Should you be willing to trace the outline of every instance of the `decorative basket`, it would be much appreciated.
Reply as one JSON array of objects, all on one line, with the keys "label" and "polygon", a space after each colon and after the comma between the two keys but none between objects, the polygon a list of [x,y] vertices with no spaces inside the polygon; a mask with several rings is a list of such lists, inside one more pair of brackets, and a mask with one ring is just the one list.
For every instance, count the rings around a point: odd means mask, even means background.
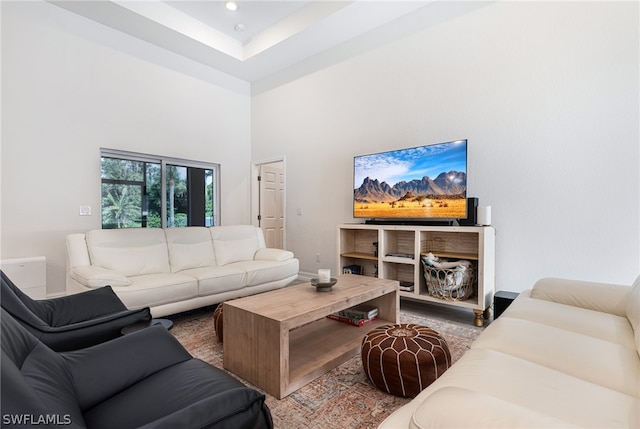
[{"label": "decorative basket", "polygon": [[453,268],[437,268],[429,265],[422,260],[423,269],[428,293],[433,297],[445,300],[451,300],[462,301],[470,298],[473,293],[473,286],[476,272],[473,265]]},{"label": "decorative basket", "polygon": [[439,237],[434,238],[421,241],[421,253],[434,252],[439,252],[443,251],[445,246],[445,242]]}]

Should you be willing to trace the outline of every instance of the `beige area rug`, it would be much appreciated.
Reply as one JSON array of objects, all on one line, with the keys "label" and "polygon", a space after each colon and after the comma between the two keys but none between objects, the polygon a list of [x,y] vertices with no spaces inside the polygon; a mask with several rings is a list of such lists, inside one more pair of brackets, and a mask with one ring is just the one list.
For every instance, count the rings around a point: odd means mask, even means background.
[{"label": "beige area rug", "polygon": [[[376,428],[390,413],[410,401],[408,399],[391,395],[379,390],[371,384],[363,371],[360,357],[357,356],[308,384],[280,401],[267,393],[266,402],[271,411],[275,428],[279,429]],[[222,344],[218,342],[214,329],[213,316],[213,306],[169,317],[174,323],[171,332],[192,355],[222,369],[223,365],[223,358]],[[413,311],[401,310],[401,322],[422,324],[439,332],[447,342],[454,362],[465,353],[482,330],[471,323],[467,324],[428,317]],[[243,380],[246,385],[256,388]]]}]

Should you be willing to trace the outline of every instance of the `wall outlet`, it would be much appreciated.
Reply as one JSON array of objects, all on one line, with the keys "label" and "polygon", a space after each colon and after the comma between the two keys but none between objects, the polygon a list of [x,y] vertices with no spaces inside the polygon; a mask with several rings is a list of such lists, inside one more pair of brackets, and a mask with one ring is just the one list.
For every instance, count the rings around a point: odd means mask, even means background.
[{"label": "wall outlet", "polygon": [[320,253],[317,253],[316,256],[316,262],[318,262],[319,264],[320,260]]}]

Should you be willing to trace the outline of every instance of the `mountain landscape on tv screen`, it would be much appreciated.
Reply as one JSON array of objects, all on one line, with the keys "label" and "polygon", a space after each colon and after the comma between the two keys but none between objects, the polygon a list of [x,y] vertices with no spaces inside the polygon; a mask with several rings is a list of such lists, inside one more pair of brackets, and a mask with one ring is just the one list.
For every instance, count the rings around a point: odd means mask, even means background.
[{"label": "mountain landscape on tv screen", "polygon": [[421,179],[415,179],[408,182],[404,181],[399,182],[392,186],[385,182],[381,182],[374,178],[366,177],[359,188],[354,189],[354,203],[389,203],[407,201],[414,201],[426,199],[466,199],[466,173],[454,171],[440,173],[434,180],[426,176]]}]

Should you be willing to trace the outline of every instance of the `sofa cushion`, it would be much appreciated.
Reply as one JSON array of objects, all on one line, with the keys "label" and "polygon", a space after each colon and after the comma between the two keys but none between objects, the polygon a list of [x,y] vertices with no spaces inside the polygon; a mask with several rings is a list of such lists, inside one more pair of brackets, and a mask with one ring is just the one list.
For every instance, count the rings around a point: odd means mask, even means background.
[{"label": "sofa cushion", "polygon": [[[618,392],[530,361],[493,350],[483,349],[471,349],[450,368],[443,377],[439,378],[411,402],[412,413],[416,416],[416,410],[429,396],[445,386],[458,386],[496,398],[581,427],[606,428],[621,428],[636,427],[638,423],[638,397]],[[480,426],[481,420],[475,420],[475,414],[467,413],[467,402],[455,402],[449,409],[449,414],[463,412],[467,417],[467,427],[495,427],[495,422],[491,422],[485,426]],[[436,427],[457,427],[447,419],[446,414]],[[483,411],[499,420],[502,415],[502,409]],[[382,427],[386,428],[399,427],[386,420]]]},{"label": "sofa cushion", "polygon": [[86,233],[86,240],[92,264],[115,271],[127,277],[149,274],[162,273],[170,273],[170,268],[166,240],[164,231],[159,228],[130,228],[117,230],[93,230]]},{"label": "sofa cushion", "polygon": [[233,262],[253,260],[257,250],[264,246],[263,237],[259,228],[249,225],[232,225],[234,226],[215,227],[211,227],[210,231],[213,241],[215,256],[218,265],[222,266]]},{"label": "sofa cushion", "polygon": [[605,340],[631,348],[635,348],[632,329],[626,317],[606,313],[540,299],[533,299],[529,298],[530,291],[524,291],[518,296],[499,318],[515,318],[528,320]]},{"label": "sofa cushion", "polygon": [[208,228],[202,227],[190,227],[188,228],[169,228],[165,229],[171,268],[171,272],[177,272],[194,268],[209,266],[215,266],[216,262],[211,235]]},{"label": "sofa cushion", "polygon": [[134,309],[146,307],[152,307],[175,302],[191,299],[198,296],[198,286],[196,278],[179,273],[167,273],[165,274],[152,274],[130,277],[132,284],[130,287],[112,287],[118,296],[129,309]]},{"label": "sofa cushion", "polygon": [[639,275],[632,286],[626,308],[626,315],[634,331],[634,336],[637,351],[640,357],[640,277]]},{"label": "sofa cushion", "polygon": [[[440,428],[445,427],[458,428],[464,428],[469,426],[469,416],[473,415],[474,427],[485,427],[509,429],[517,428],[521,429],[556,428],[578,428],[579,426],[531,409],[525,406],[517,404],[483,393],[459,387],[445,387],[438,390],[421,403],[411,417],[410,428]],[[464,412],[452,412],[451,404],[464,404]]]},{"label": "sofa cushion", "polygon": [[531,361],[549,368],[628,395],[637,395],[640,390],[640,362],[636,350],[608,341],[531,321],[501,317],[489,325],[472,346],[473,349],[489,349]]},{"label": "sofa cushion", "polygon": [[244,288],[247,282],[245,271],[234,267],[226,266],[214,266],[199,268],[183,271],[184,274],[194,277],[198,280],[198,292],[199,296],[204,296],[236,290]]},{"label": "sofa cushion", "polygon": [[283,262],[265,261],[248,261],[236,262],[228,265],[228,267],[232,267],[246,272],[246,286],[250,287],[285,279],[298,274],[299,261],[296,259],[291,259]]},{"label": "sofa cushion", "polygon": [[[270,420],[270,415],[264,404],[265,395],[245,386],[239,381],[221,370],[196,359],[191,359],[166,368],[142,380],[132,388],[122,391],[93,408],[85,414],[87,428],[106,429],[130,427],[187,428],[232,428],[265,427],[265,419]],[[141,398],[150,398],[146,405],[142,405]],[[162,394],[164,390],[169,390],[171,394]]]}]

